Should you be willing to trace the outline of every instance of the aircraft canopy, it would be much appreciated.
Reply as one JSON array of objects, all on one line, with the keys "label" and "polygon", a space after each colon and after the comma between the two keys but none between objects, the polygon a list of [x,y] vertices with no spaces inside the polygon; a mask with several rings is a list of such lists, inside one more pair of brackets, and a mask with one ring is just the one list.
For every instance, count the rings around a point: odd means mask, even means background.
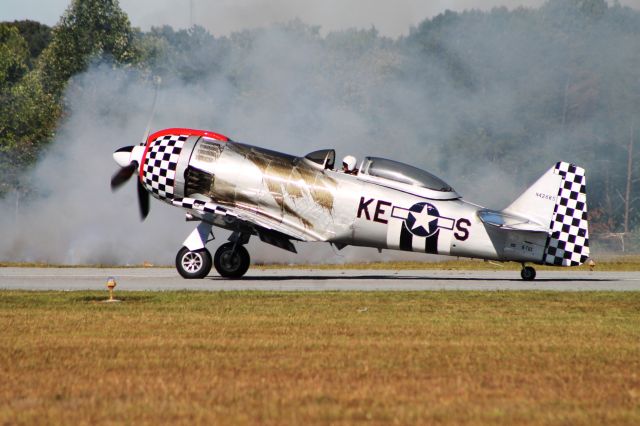
[{"label": "aircraft canopy", "polygon": [[366,157],[363,162],[360,173],[372,176],[391,180],[405,184],[426,188],[434,191],[445,192],[453,192],[453,188],[436,176],[426,171],[410,165],[392,160],[375,157]]},{"label": "aircraft canopy", "polygon": [[333,169],[335,162],[335,150],[331,149],[323,149],[316,151],[312,152],[306,155],[304,158],[316,165],[320,166],[324,169]]}]

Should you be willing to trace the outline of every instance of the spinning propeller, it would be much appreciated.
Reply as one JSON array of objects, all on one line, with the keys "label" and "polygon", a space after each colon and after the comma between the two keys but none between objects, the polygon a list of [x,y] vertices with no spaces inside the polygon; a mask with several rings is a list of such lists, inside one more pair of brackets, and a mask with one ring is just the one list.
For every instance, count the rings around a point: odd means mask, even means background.
[{"label": "spinning propeller", "polygon": [[[118,189],[123,185],[139,170],[140,164],[139,156],[141,157],[140,147],[129,146],[118,149],[113,155],[116,162],[122,166],[111,178],[111,188],[113,192]],[[137,179],[137,193],[141,219],[143,220],[149,215],[150,204],[149,195],[142,183],[140,179]]]},{"label": "spinning propeller", "polygon": [[[114,152],[113,156],[115,160],[121,167],[111,178],[111,188],[113,192],[118,189],[126,182],[139,170],[144,152],[144,148],[150,133],[152,120],[155,114],[157,101],[158,89],[161,82],[161,77],[154,77],[154,94],[152,104],[152,108],[144,138],[141,145],[123,147]],[[137,181],[137,191],[138,203],[142,221],[148,216],[150,208],[150,203],[149,194],[146,190],[140,178]]]}]

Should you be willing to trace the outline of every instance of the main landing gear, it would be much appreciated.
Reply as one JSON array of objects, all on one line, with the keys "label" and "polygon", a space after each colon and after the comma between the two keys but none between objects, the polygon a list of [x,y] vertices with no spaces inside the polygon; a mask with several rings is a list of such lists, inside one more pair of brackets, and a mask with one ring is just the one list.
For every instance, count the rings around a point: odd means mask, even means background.
[{"label": "main landing gear", "polygon": [[250,255],[243,245],[232,242],[228,242],[219,247],[215,254],[214,261],[215,268],[222,277],[236,279],[242,277],[248,270],[250,263]]},{"label": "main landing gear", "polygon": [[176,258],[176,267],[179,274],[185,279],[203,279],[210,273],[212,265],[222,277],[236,279],[241,278],[247,271],[250,265],[250,256],[244,245],[249,241],[249,235],[238,232],[234,232],[229,239],[231,241],[222,245],[216,250],[213,260],[211,254],[204,246],[214,238],[211,232],[211,225],[201,222],[185,241],[182,248],[178,252]]},{"label": "main landing gear", "polygon": [[523,263],[523,267],[521,271],[521,278],[526,281],[530,281],[534,280],[536,276],[536,272],[534,268],[530,266],[525,266]]}]

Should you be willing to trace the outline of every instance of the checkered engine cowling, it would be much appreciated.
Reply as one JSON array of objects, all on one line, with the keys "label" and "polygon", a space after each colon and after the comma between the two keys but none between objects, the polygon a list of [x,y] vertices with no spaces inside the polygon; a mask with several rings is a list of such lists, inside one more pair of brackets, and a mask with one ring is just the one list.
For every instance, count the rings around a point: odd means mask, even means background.
[{"label": "checkered engine cowling", "polygon": [[174,198],[174,188],[175,184],[176,170],[182,148],[188,136],[184,135],[163,135],[151,142],[145,156],[142,177],[142,181],[147,190],[155,197],[162,200]]},{"label": "checkered engine cowling", "polygon": [[546,264],[562,266],[577,266],[585,262],[589,257],[588,231],[586,193],[586,181],[584,169],[565,162],[558,162],[555,167],[554,172],[562,177],[562,182],[559,189],[555,206],[550,225],[551,233],[548,239],[544,260]]}]

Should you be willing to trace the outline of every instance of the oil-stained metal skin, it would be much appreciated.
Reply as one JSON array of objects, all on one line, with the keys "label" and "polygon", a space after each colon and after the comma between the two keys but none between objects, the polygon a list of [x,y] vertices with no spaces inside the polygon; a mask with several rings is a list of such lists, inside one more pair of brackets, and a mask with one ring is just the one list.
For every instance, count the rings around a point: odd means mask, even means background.
[{"label": "oil-stained metal skin", "polygon": [[[111,185],[118,186],[130,172],[132,164],[138,164],[141,185],[157,199],[187,209],[189,218],[202,221],[185,242],[179,256],[190,261],[208,243],[208,234],[212,225],[232,230],[232,247],[245,244],[251,235],[258,235],[263,242],[294,252],[292,241],[321,241],[335,244],[339,248],[350,245],[506,261],[523,262],[522,279],[534,279],[535,271],[523,263],[572,266],[584,263],[589,257],[585,170],[570,163],[559,162],[552,167],[507,208],[496,212],[464,201],[449,185],[424,170],[384,158],[366,157],[355,174],[334,170],[335,151],[330,149],[318,151],[299,157],[237,142],[217,133],[191,129],[168,129],[152,134],[144,145],[117,150],[113,157],[123,168],[114,178]],[[234,276],[219,263],[230,257],[216,252],[216,267],[223,276]],[[178,271],[186,277],[204,276],[187,273],[178,266]],[[248,258],[242,258],[234,264],[248,266]]]},{"label": "oil-stained metal skin", "polygon": [[209,196],[213,200],[219,200],[218,202],[223,205],[230,206],[240,205],[246,207],[255,206],[255,201],[249,197],[245,196],[243,192],[238,190],[235,184],[222,178],[216,179],[215,180],[209,191],[202,194]]},{"label": "oil-stained metal skin", "polygon": [[304,198],[305,193],[309,193],[312,200],[329,214],[332,212],[335,198],[336,180],[328,176],[321,170],[316,169],[300,158],[238,143],[228,143],[226,148],[242,156],[242,157],[256,166],[262,174],[262,180],[272,198],[279,207],[283,215],[288,214],[297,218],[308,228],[313,228],[313,222],[306,218],[295,209],[296,200]]}]

